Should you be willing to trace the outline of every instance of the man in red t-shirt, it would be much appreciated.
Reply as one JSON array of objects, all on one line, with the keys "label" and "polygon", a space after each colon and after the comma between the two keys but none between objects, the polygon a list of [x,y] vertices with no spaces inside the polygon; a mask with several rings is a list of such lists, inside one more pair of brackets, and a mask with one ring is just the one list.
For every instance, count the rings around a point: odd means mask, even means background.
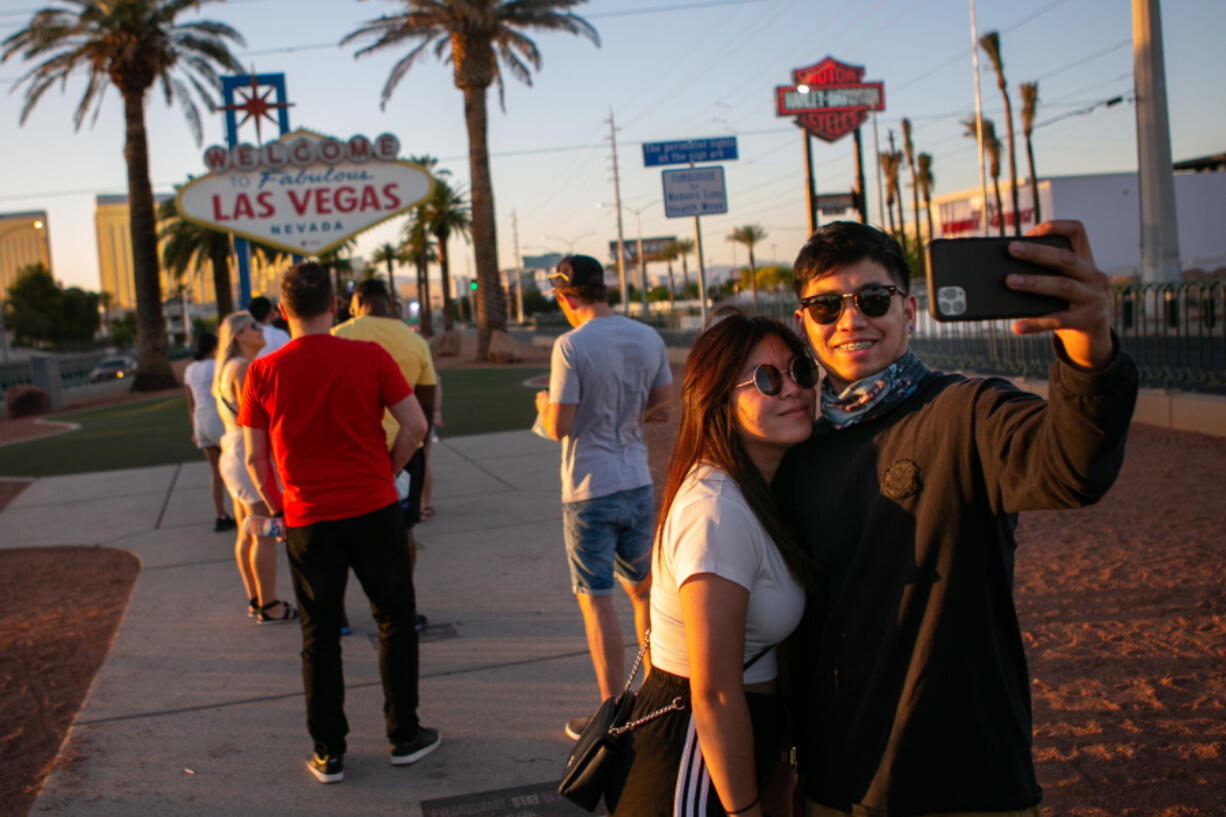
[{"label": "man in red t-shirt", "polygon": [[[418,643],[414,627],[415,596],[404,530],[393,481],[427,432],[426,419],[394,360],[378,344],[333,338],[329,333],[336,304],[328,272],[316,262],[301,262],[287,273],[281,285],[281,307],[294,339],[271,355],[253,361],[247,371],[238,418],[246,442],[247,466],[268,508],[285,517],[287,549],[303,634],[302,661],[309,730],[315,749],[306,766],[320,782],[342,781],[348,724],[344,714],[340,637],[345,583],[351,566],[369,599],[380,630],[380,662],[391,763],[409,765],[439,747],[439,731],[420,726],[418,718]],[[381,421],[386,407],[400,425],[389,455]]]}]

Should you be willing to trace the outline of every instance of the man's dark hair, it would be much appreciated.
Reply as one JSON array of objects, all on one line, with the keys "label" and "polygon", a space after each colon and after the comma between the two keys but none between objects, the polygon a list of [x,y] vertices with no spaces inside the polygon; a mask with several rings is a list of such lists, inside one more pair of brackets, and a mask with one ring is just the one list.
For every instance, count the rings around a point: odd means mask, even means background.
[{"label": "man's dark hair", "polygon": [[217,335],[211,332],[206,331],[201,333],[197,336],[195,352],[192,359],[199,361],[213,356],[218,344],[218,339]]},{"label": "man's dark hair", "polygon": [[354,293],[359,305],[365,309],[369,315],[379,317],[391,317],[391,301],[389,291],[383,281],[375,278],[369,278],[360,282],[355,286]]},{"label": "man's dark hair", "polygon": [[867,258],[883,266],[893,281],[904,294],[909,293],[910,273],[906,257],[897,241],[891,236],[879,229],[856,222],[836,221],[820,227],[802,247],[793,265],[794,288],[798,297],[802,297],[809,282],[831,274],[838,268],[854,264]]},{"label": "man's dark hair", "polygon": [[[585,303],[607,303],[607,290],[604,280],[604,268],[596,259],[582,255],[572,255],[561,258],[556,267],[556,272],[551,278],[555,291]],[[564,280],[558,276],[565,276]]]},{"label": "man's dark hair", "polygon": [[256,296],[248,302],[247,310],[255,319],[261,323],[265,322],[273,308],[273,304],[268,298],[261,296]]},{"label": "man's dark hair", "polygon": [[327,270],[316,261],[302,261],[295,265],[285,274],[280,287],[281,302],[286,311],[295,318],[310,318],[328,312],[333,292],[331,278]]},{"label": "man's dark hair", "polygon": [[365,305],[376,299],[382,299],[390,302],[390,298],[389,291],[386,285],[382,280],[375,278],[369,278],[360,282],[355,286],[354,293],[360,303]]}]

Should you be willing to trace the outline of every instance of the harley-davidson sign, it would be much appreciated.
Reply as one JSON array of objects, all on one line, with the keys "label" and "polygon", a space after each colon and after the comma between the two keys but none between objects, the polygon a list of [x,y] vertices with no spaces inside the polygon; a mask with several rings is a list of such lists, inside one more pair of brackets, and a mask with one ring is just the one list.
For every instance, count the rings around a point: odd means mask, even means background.
[{"label": "harley-davidson sign", "polygon": [[884,88],[882,82],[862,82],[864,68],[841,63],[830,56],[814,65],[792,71],[795,85],[776,87],[777,115],[782,116],[794,116],[798,124],[814,135],[828,142],[835,142],[865,122],[868,111],[884,110]]},{"label": "harley-davidson sign", "polygon": [[410,209],[428,195],[434,180],[421,166],[399,159],[400,142],[393,134],[383,134],[372,140],[360,135],[343,141],[300,128],[260,147],[243,143],[231,149],[211,145],[203,154],[210,173],[179,188],[175,206],[184,219],[301,255],[317,255],[337,247],[359,233]]}]

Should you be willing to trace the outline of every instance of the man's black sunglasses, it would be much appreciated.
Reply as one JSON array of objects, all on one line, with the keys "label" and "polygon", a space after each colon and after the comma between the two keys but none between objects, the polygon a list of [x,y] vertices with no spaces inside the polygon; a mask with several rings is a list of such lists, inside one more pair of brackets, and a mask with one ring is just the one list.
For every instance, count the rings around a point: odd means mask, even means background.
[{"label": "man's black sunglasses", "polygon": [[865,317],[874,318],[883,316],[890,310],[892,296],[901,292],[895,285],[867,284],[853,293],[824,293],[800,299],[801,307],[807,309],[811,318],[818,324],[829,324],[835,322],[841,316],[845,299],[852,299],[856,307]]},{"label": "man's black sunglasses", "polygon": [[[762,363],[756,367],[750,379],[736,385],[737,390],[752,384],[764,396],[772,397],[779,394],[783,387],[783,373],[771,363]],[[805,354],[792,358],[786,374],[801,388],[813,388],[818,380],[818,368],[816,362]]]}]

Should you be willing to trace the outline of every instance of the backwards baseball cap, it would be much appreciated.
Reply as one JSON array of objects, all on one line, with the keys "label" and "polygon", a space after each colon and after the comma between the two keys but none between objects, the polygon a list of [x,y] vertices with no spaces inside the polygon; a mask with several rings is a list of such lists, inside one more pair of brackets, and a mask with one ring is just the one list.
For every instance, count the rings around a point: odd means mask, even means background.
[{"label": "backwards baseball cap", "polygon": [[547,276],[547,280],[556,288],[580,288],[595,284],[604,285],[604,268],[596,259],[586,255],[571,255],[563,258],[559,261],[554,271]]}]

